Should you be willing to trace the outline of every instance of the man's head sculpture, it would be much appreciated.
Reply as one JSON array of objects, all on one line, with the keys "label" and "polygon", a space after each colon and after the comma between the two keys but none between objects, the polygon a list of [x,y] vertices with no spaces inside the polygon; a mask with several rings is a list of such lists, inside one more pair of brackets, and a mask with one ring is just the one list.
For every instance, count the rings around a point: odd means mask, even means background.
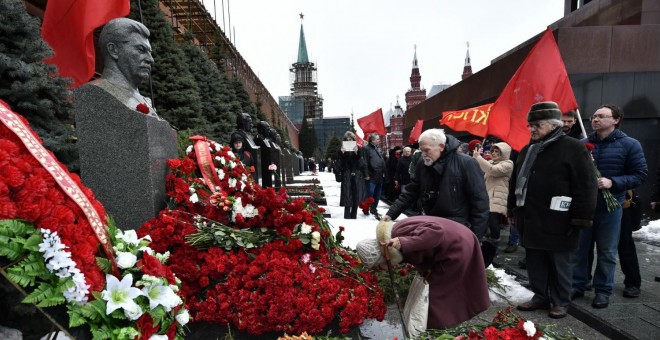
[{"label": "man's head sculpture", "polygon": [[236,123],[238,128],[236,129],[245,131],[249,133],[252,129],[252,120],[251,116],[247,113],[240,113],[237,117]]},{"label": "man's head sculpture", "polygon": [[266,139],[270,137],[270,125],[265,121],[260,121],[257,126],[257,131],[260,136],[264,139]]},{"label": "man's head sculpture", "polygon": [[279,134],[275,128],[270,128],[269,136],[271,140],[278,144],[281,144],[281,138]]},{"label": "man's head sculpture", "polygon": [[151,66],[154,60],[151,54],[151,46],[148,39],[150,34],[149,30],[142,23],[126,18],[118,18],[110,21],[105,25],[100,34],[99,39],[99,44],[104,63],[104,68],[102,78],[111,80],[115,85],[123,87],[127,89],[136,89],[143,82],[149,79],[151,71]]}]

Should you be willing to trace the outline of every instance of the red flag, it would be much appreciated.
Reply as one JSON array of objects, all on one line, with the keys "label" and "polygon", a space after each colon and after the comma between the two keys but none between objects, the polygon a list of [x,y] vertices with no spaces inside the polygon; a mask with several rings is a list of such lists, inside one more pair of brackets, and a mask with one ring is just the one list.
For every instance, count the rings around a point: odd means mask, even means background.
[{"label": "red flag", "polygon": [[508,143],[515,150],[519,150],[529,142],[530,134],[527,128],[526,116],[532,104],[544,101],[555,101],[563,113],[578,107],[563,61],[551,30],[548,28],[530,52],[493,105],[488,122],[488,134],[498,137]]},{"label": "red flag", "polygon": [[364,143],[364,139],[360,137],[360,136],[356,134],[357,140],[356,142],[359,147],[363,147]]},{"label": "red flag", "polygon": [[453,111],[447,111],[443,112],[443,117],[440,121],[440,124],[448,127],[455,131],[466,131],[475,136],[485,137],[488,133],[488,127],[487,125],[488,119],[493,103],[463,110]]},{"label": "red flag", "polygon": [[412,144],[418,141],[422,131],[423,120],[417,120],[416,124],[415,125],[411,131],[408,141],[409,144]]},{"label": "red flag", "polygon": [[74,81],[73,87],[77,87],[88,81],[93,75],[95,67],[95,55],[93,33],[95,29],[105,24],[112,19],[126,16],[130,11],[130,0],[50,0],[47,5],[42,26],[42,38],[54,49],[55,55],[45,61],[58,66],[61,77],[72,77]]},{"label": "red flag", "polygon": [[368,115],[364,117],[357,119],[358,124],[363,131],[364,135],[366,136],[370,133],[376,133],[380,135],[386,135],[386,130],[382,110],[383,109],[379,109]]}]

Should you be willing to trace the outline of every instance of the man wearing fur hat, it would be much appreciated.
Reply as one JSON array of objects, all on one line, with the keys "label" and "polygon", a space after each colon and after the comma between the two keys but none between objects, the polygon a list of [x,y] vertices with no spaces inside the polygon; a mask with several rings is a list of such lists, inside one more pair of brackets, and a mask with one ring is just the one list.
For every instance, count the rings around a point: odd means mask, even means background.
[{"label": "man wearing fur hat", "polygon": [[541,102],[531,106],[527,118],[531,139],[529,144],[522,149],[516,161],[511,179],[507,207],[512,212],[508,214],[511,223],[517,227],[521,235],[522,244],[526,249],[526,259],[530,284],[534,295],[531,300],[517,306],[518,310],[529,311],[540,309],[550,309],[549,316],[553,318],[565,318],[570,303],[572,267],[571,258],[572,253],[577,247],[581,229],[591,227],[593,214],[596,206],[597,182],[590,154],[584,144],[565,135],[562,130],[561,112],[555,102]]},{"label": "man wearing fur hat", "polygon": [[447,219],[429,216],[416,216],[394,223],[390,221],[381,221],[377,228],[377,238],[360,241],[356,247],[357,253],[367,268],[386,268],[382,250],[385,246],[391,256],[392,265],[404,261],[415,266],[420,275],[428,275],[427,281],[429,285],[429,304],[427,328],[434,329],[441,329],[455,326],[488,309],[490,304],[485,268],[478,240],[475,235],[462,225]]},{"label": "man wearing fur hat", "polygon": [[489,199],[482,172],[476,160],[470,156],[457,152],[460,143],[455,137],[445,134],[442,129],[428,129],[421,134],[419,139],[421,154],[421,158],[415,168],[415,175],[411,177],[411,182],[403,188],[401,193],[383,218],[386,221],[396,219],[401,213],[405,209],[420,201],[424,214],[447,218],[467,226],[481,239],[485,236],[488,221],[489,207]]}]

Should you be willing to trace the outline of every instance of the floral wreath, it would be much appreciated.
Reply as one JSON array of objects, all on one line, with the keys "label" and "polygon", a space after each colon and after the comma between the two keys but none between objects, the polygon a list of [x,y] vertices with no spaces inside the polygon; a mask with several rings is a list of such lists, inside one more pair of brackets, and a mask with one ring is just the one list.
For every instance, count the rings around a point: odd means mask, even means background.
[{"label": "floral wreath", "polygon": [[157,251],[170,253],[170,268],[182,281],[182,292],[194,320],[220,324],[232,324],[240,330],[256,335],[272,332],[298,334],[305,332],[312,334],[319,333],[338,316],[340,331],[345,332],[369,318],[383,319],[386,309],[376,276],[364,270],[355,254],[341,247],[341,229],[335,239],[323,217],[323,209],[302,199],[289,197],[283,188],[278,193],[272,188],[261,188],[228,147],[195,135],[192,145],[187,148],[185,158],[168,160],[171,172],[167,177],[167,189],[171,202],[171,209],[162,211],[158,217],[145,223],[138,231],[139,236],[149,235],[153,238],[152,248]]},{"label": "floral wreath", "polygon": [[26,288],[28,292],[23,302],[42,307],[65,305],[68,311],[69,327],[88,326],[94,338],[117,339],[173,339],[183,337],[183,327],[190,319],[179,292],[180,283],[164,263],[169,255],[156,253],[149,247],[150,239],[146,237],[138,239],[135,231],[121,231],[108,219],[104,208],[94,197],[92,191],[83,185],[77,175],[69,173],[56,159],[53,154],[43,148],[40,140],[23,117],[12,112],[4,102],[0,101],[0,202],[0,261],[4,262],[0,271],[15,285]]}]

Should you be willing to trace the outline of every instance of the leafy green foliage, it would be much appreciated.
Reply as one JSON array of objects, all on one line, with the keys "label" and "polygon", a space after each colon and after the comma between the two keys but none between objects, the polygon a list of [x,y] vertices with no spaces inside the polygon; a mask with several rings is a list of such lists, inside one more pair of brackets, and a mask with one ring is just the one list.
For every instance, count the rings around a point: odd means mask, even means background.
[{"label": "leafy green foliage", "polygon": [[303,157],[308,158],[313,156],[314,151],[316,148],[316,139],[313,126],[309,124],[307,119],[303,119],[300,131],[299,138],[300,141],[305,141],[304,143],[300,143],[300,150],[303,154]]},{"label": "leafy green foliage", "polygon": [[96,262],[100,269],[105,273],[109,273],[112,267],[110,260],[107,259],[102,257],[97,257],[96,260]]},{"label": "leafy green foliage", "polygon": [[342,143],[339,137],[335,134],[334,134],[328,142],[327,147],[325,151],[325,159],[331,158],[334,159],[336,158],[338,153],[341,148]]},{"label": "leafy green foliage", "polygon": [[70,81],[58,76],[56,67],[42,61],[53,55],[52,49],[41,39],[39,20],[28,13],[23,0],[2,0],[0,4],[0,99],[4,100],[13,110],[26,118],[34,130],[43,140],[44,146],[55,154],[72,172],[79,169],[78,157],[73,126],[73,106],[71,100],[71,94],[67,87]]}]

